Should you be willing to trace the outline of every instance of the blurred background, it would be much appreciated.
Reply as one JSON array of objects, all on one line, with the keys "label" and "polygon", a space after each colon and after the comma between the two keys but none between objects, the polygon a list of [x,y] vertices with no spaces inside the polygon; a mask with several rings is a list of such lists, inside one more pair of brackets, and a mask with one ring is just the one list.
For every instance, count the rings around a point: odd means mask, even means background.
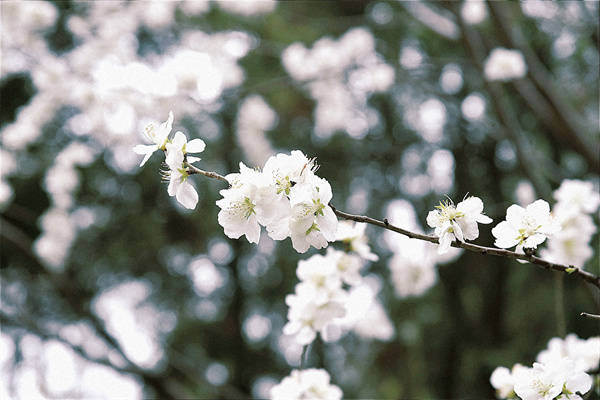
[{"label": "blurred background", "polygon": [[[505,218],[506,207],[542,198],[554,205],[553,193],[565,178],[592,181],[598,191],[599,156],[598,1],[527,1],[520,2],[270,1],[8,1],[1,2],[0,149],[1,269],[0,398],[265,398],[271,386],[299,365],[301,348],[280,332],[286,321],[285,295],[294,291],[296,262],[311,255],[295,253],[289,240],[275,243],[264,234],[258,246],[226,237],[217,222],[220,182],[193,176],[201,200],[194,211],[186,210],[168,195],[159,173],[163,159],[157,154],[142,168],[131,147],[144,141],[141,134],[148,121],[165,121],[170,110],[175,114],[174,128],[208,143],[199,166],[223,174],[236,171],[239,161],[259,168],[271,154],[298,149],[319,161],[319,175],[331,182],[336,208],[394,222],[405,227],[426,232],[425,214],[448,195],[458,203],[467,193],[481,197],[494,224],[482,227],[478,244],[492,245],[491,227]],[[426,267],[420,256],[393,263],[399,236],[368,227],[372,250],[381,257],[361,271],[377,290],[375,311],[365,314],[364,323],[332,343],[315,342],[307,364],[327,369],[348,398],[494,398],[488,377],[497,365],[531,364],[550,338],[572,332],[583,338],[598,334],[598,323],[578,316],[581,311],[600,312],[599,292],[581,280],[503,258],[457,252]],[[586,243],[585,269],[599,275],[597,235]],[[513,50],[495,61],[490,56],[497,47]]]}]

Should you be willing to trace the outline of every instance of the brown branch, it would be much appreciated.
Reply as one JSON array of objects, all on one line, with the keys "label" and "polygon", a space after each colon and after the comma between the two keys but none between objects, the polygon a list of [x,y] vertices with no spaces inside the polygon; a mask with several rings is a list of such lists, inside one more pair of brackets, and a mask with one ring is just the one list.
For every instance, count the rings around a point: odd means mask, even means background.
[{"label": "brown branch", "polygon": [[[526,261],[545,269],[558,271],[577,276],[599,288],[600,290],[600,277],[576,267],[553,263],[532,255],[518,253],[508,250],[488,247],[457,241],[453,241],[451,246],[479,253],[506,257]],[[416,233],[395,226],[391,224],[386,220],[382,221],[365,216],[355,215],[338,210],[330,204],[334,212],[338,217],[359,222],[366,223],[399,233],[414,239],[422,240],[437,244],[439,243],[438,237]]]},{"label": "brown branch", "polygon": [[218,173],[209,171],[205,171],[196,167],[191,164],[186,162],[186,166],[188,169],[188,174],[192,175],[197,174],[203,175],[207,177],[220,180],[226,182],[228,182],[226,178]]}]

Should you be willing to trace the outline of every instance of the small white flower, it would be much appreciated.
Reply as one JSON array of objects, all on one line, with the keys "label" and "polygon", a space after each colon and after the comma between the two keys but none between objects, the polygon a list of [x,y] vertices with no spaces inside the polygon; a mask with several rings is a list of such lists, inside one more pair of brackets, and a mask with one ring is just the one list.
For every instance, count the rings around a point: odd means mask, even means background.
[{"label": "small white flower", "polygon": [[352,286],[359,284],[362,280],[362,276],[360,275],[360,271],[364,264],[363,260],[355,254],[348,254],[344,252],[330,248],[328,248],[326,256],[336,267],[337,272],[344,283]]},{"label": "small white flower", "polygon": [[290,229],[293,248],[300,253],[306,252],[311,245],[318,249],[326,247],[330,241],[334,241],[337,228],[337,219],[334,212],[329,205],[332,195],[331,187],[327,181],[314,175],[310,180],[304,183],[294,185],[290,191],[290,203],[292,207],[292,217],[290,221]]},{"label": "small white flower", "polygon": [[272,400],[299,400],[303,399],[322,400],[340,400],[343,394],[340,388],[330,383],[330,377],[326,370],[320,369],[307,369],[303,370],[293,370],[289,376],[284,378],[279,384],[272,387],[270,394]]},{"label": "small white flower", "polygon": [[294,185],[304,183],[313,176],[317,168],[313,159],[308,159],[300,150],[293,150],[290,155],[280,153],[275,156],[270,157],[265,164],[263,171],[266,175],[270,176],[276,187],[277,194],[290,195],[291,190]]},{"label": "small white flower", "polygon": [[585,371],[590,371],[596,369],[600,361],[600,336],[594,337],[587,339],[581,339],[574,334],[568,334],[564,340],[557,337],[550,339],[546,348],[539,353],[536,359],[536,362],[548,364],[556,362],[565,357],[574,361],[576,368]]},{"label": "small white flower", "polygon": [[490,81],[509,81],[515,79],[524,77],[527,71],[527,66],[521,52],[517,50],[511,50],[503,48],[495,48],[485,61],[484,72],[486,79]]},{"label": "small white flower", "polygon": [[269,176],[256,170],[250,169],[240,162],[240,173],[229,174],[226,178],[231,183],[231,188],[223,190],[220,193],[224,198],[216,202],[221,209],[218,218],[219,224],[223,226],[227,236],[231,238],[238,238],[242,235],[246,235],[247,239],[253,243],[258,243],[260,235],[260,225],[265,226],[270,236],[274,239],[279,240],[284,239],[289,231],[290,206],[287,198],[276,193],[275,187],[272,183]]},{"label": "small white flower", "polygon": [[436,251],[425,242],[415,239],[408,239],[403,241],[405,247],[402,251],[395,253],[390,260],[388,265],[391,272],[392,282],[397,296],[401,298],[412,296],[419,296],[423,294],[435,284],[437,280],[437,272],[435,267],[436,259]]},{"label": "small white flower", "polygon": [[165,147],[168,141],[168,137],[172,129],[173,117],[172,110],[169,114],[168,119],[159,126],[158,127],[153,123],[148,124],[145,128],[144,135],[149,141],[153,143],[152,145],[137,145],[132,149],[136,154],[144,155],[144,157],[140,164],[140,167],[144,165],[153,153],[158,150],[165,150]]},{"label": "small white flower", "polygon": [[497,367],[493,372],[490,378],[490,384],[494,387],[499,398],[503,399],[510,398],[514,397],[514,384],[515,380],[514,378],[515,374],[528,368],[520,364],[515,364],[510,371],[507,367]]},{"label": "small white flower", "polygon": [[378,261],[379,257],[375,254],[371,252],[370,246],[368,244],[368,239],[365,234],[366,224],[362,223],[356,223],[349,221],[342,221],[338,223],[336,237],[336,241],[341,241],[349,245],[349,250],[355,252],[363,258],[372,261]]},{"label": "small white flower", "polygon": [[289,307],[288,314],[288,322],[283,329],[283,333],[287,335],[294,335],[297,342],[302,345],[306,345],[312,342],[316,338],[316,334],[320,332],[325,340],[328,340],[324,333],[328,326],[333,323],[336,318],[343,317],[346,311],[344,305],[345,293],[342,289],[333,295],[333,299],[323,304],[318,304],[314,301],[319,296],[314,286],[300,283],[296,287],[296,293],[286,296],[286,303]]},{"label": "small white flower", "polygon": [[483,202],[477,197],[468,197],[456,206],[451,201],[441,202],[436,208],[438,209],[430,211],[427,217],[427,222],[430,227],[435,228],[435,233],[439,238],[439,245],[438,252],[441,254],[447,252],[450,247],[453,240],[456,239],[463,242],[466,240],[474,240],[479,236],[478,223],[488,224],[493,221],[488,217],[483,214]]},{"label": "small white flower", "polygon": [[298,277],[304,284],[311,285],[315,291],[313,301],[318,305],[324,304],[342,288],[342,281],[337,269],[336,260],[328,255],[326,256],[316,254],[306,260],[300,260],[296,272]]},{"label": "small white flower", "polygon": [[582,213],[591,214],[595,212],[600,204],[600,195],[594,187],[594,183],[578,180],[564,180],[559,187],[554,193],[554,198],[561,204]]},{"label": "small white flower", "polygon": [[517,371],[514,375],[514,392],[523,400],[551,400],[558,396],[562,393],[568,395],[579,393],[584,394],[589,391],[592,385],[592,379],[588,374],[577,368],[572,360],[567,358],[562,358],[553,362],[544,364],[540,363],[534,363],[532,368]]},{"label": "small white flower", "polygon": [[[183,162],[184,156],[188,153],[199,153],[204,151],[205,147],[205,143],[200,139],[194,139],[188,142],[186,136],[182,132],[178,131],[171,142],[166,143],[165,147],[167,152],[166,159],[167,165],[171,168],[179,168]],[[199,159],[200,158],[188,156],[187,161],[191,163],[201,160]]]},{"label": "small white flower", "polygon": [[560,227],[554,220],[550,213],[550,209],[548,203],[543,200],[537,200],[524,208],[517,205],[511,205],[507,210],[506,221],[502,221],[492,229],[492,234],[496,238],[495,245],[501,248],[510,248],[518,245],[517,250],[524,248],[531,248],[535,249],[540,244],[544,242],[547,237],[559,231]]}]

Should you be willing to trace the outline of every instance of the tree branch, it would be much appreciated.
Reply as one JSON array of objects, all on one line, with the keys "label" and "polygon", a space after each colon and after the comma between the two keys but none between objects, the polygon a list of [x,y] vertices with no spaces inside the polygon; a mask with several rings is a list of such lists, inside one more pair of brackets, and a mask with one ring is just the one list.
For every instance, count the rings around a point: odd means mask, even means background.
[{"label": "tree branch", "polygon": [[[535,264],[545,269],[558,271],[577,276],[592,284],[600,289],[600,277],[575,267],[554,263],[548,261],[532,255],[522,254],[508,250],[481,246],[473,244],[457,241],[453,241],[452,246],[479,253],[506,257],[526,261],[530,263]],[[346,219],[370,224],[399,233],[414,239],[422,240],[437,244],[439,244],[438,237],[416,233],[397,227],[391,224],[386,220],[382,221],[365,216],[355,215],[338,210],[330,204],[330,205],[337,216]]]},{"label": "tree branch", "polygon": [[[563,272],[569,275],[577,276],[600,289],[600,277],[571,265],[566,265],[554,263],[532,255],[518,253],[508,250],[497,248],[488,247],[457,241],[453,241],[451,246],[487,255],[501,256],[526,261],[548,270]],[[336,215],[341,218],[369,224],[402,234],[411,238],[425,241],[436,244],[440,244],[438,237],[429,235],[421,234],[409,231],[391,224],[385,219],[382,221],[366,216],[350,214],[336,209],[331,203],[329,205]],[[191,174],[200,174],[212,178],[228,182],[223,176],[217,173],[204,171],[190,165],[187,166],[192,168]]]}]

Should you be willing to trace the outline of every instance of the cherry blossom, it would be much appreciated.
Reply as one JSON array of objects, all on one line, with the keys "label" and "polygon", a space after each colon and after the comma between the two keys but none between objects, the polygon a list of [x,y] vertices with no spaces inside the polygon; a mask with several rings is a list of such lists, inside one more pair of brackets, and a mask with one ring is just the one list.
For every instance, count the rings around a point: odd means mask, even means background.
[{"label": "cherry blossom", "polygon": [[320,369],[307,369],[303,370],[293,370],[289,376],[284,378],[279,384],[274,386],[271,390],[271,400],[298,400],[302,399],[327,400],[338,400],[342,398],[342,392],[340,388],[330,383],[330,377],[326,370]]},{"label": "cherry blossom", "polygon": [[144,165],[153,153],[158,150],[165,150],[168,141],[168,137],[171,131],[174,117],[171,110],[167,120],[158,126],[153,123],[147,125],[144,131],[144,137],[154,144],[150,145],[137,145],[132,149],[136,154],[144,155],[144,157],[140,164],[140,167]]},{"label": "cherry blossom", "polygon": [[451,200],[443,202],[436,206],[437,210],[430,211],[427,217],[427,222],[430,227],[435,228],[435,233],[439,238],[439,245],[438,252],[442,254],[448,251],[454,239],[464,242],[466,240],[474,240],[479,236],[478,223],[488,224],[493,221],[488,217],[483,214],[483,202],[477,197],[469,197],[454,206]]},{"label": "cherry blossom", "polygon": [[522,248],[528,248],[535,249],[537,246],[545,241],[547,237],[559,231],[560,227],[551,215],[549,205],[545,200],[537,200],[524,208],[517,205],[512,205],[507,209],[506,220],[501,222],[492,229],[492,233],[496,239],[495,246],[502,248],[510,248],[516,245],[518,250]]}]

